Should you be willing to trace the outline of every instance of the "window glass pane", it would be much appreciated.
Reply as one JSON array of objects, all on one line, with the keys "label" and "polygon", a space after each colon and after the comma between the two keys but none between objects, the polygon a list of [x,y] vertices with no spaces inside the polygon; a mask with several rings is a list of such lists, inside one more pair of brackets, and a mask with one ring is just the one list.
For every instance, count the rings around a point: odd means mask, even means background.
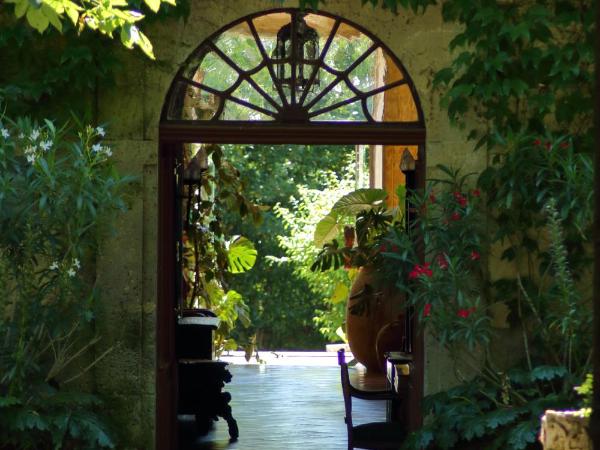
[{"label": "window glass pane", "polygon": [[253,37],[247,22],[243,22],[224,32],[215,39],[215,45],[237,65],[241,69],[245,71],[251,70],[257,67],[263,60],[256,43]]},{"label": "window glass pane", "polygon": [[363,122],[367,120],[364,114],[361,101],[358,100],[354,102],[340,107],[311,118],[311,121],[359,121]]},{"label": "window glass pane", "polygon": [[223,112],[220,117],[221,120],[230,121],[269,121],[273,120],[273,117],[269,116],[258,111],[256,111],[243,105],[238,104],[229,100],[226,100]]},{"label": "window glass pane", "polygon": [[333,69],[341,71],[345,70],[369,48],[373,45],[373,41],[353,27],[347,24],[342,24],[338,30],[330,48],[325,57],[324,62]]}]

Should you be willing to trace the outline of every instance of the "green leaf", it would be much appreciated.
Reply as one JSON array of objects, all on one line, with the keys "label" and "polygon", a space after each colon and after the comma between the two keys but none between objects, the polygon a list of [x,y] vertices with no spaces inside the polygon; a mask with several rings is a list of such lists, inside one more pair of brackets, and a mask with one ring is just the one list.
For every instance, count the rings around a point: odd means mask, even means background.
[{"label": "green leaf", "polygon": [[161,4],[161,0],[144,0],[144,1],[149,8],[154,12],[157,12],[159,9]]},{"label": "green leaf", "polygon": [[44,14],[40,8],[36,8],[30,7],[27,11],[26,18],[30,25],[37,30],[40,34],[45,31],[49,24],[49,20]]},{"label": "green leaf", "polygon": [[321,248],[325,243],[330,241],[336,237],[340,232],[339,225],[336,216],[330,215],[326,216],[320,220],[316,226],[313,239],[314,244],[317,248]]},{"label": "green leaf", "polygon": [[540,380],[549,380],[562,377],[566,375],[567,371],[565,367],[561,366],[549,366],[548,365],[535,367],[531,372],[531,381]]},{"label": "green leaf", "polygon": [[330,300],[332,304],[336,304],[345,302],[348,298],[349,294],[349,289],[347,285],[343,283],[339,283],[335,286],[333,294]]},{"label": "green leaf", "polygon": [[243,236],[233,237],[233,239],[227,248],[228,252],[227,256],[228,258],[228,272],[236,274],[246,272],[254,266],[257,258],[257,251],[253,243]]},{"label": "green leaf", "polygon": [[354,191],[340,198],[334,205],[331,212],[332,215],[340,215],[353,216],[363,211],[367,211],[384,206],[384,202],[387,197],[387,193],[382,189],[376,189],[362,188]]}]

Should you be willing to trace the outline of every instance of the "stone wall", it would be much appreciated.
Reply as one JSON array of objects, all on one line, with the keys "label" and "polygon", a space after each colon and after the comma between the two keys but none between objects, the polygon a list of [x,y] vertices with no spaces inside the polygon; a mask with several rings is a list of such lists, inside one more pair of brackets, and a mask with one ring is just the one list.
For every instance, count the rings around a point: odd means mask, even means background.
[{"label": "stone wall", "polygon": [[[161,110],[170,84],[180,66],[191,52],[207,37],[225,25],[245,15],[281,6],[280,2],[269,0],[192,0],[190,16],[185,20],[171,20],[155,23],[146,29],[154,45],[157,62],[152,62],[133,52],[123,54],[124,67],[118,76],[116,87],[99,93],[98,101],[100,121],[108,124],[114,153],[122,172],[137,176],[137,181],[131,193],[129,211],[120,217],[118,225],[119,234],[103,242],[98,262],[98,284],[102,292],[102,300],[98,307],[98,331],[103,337],[103,347],[115,347],[110,355],[94,370],[99,393],[108,398],[111,416],[119,426],[128,448],[154,449],[155,381],[155,340],[157,217],[157,173],[158,127]],[[448,43],[456,32],[455,28],[443,23],[439,9],[432,8],[424,15],[405,13],[395,15],[380,8],[362,7],[360,0],[328,0],[323,9],[361,25],[377,36],[399,57],[415,83],[424,112],[428,136],[426,149],[428,167],[441,163],[463,167],[466,172],[481,168],[485,163],[485,152],[472,153],[463,133],[449,124],[446,114],[439,106],[439,94],[431,89],[432,74],[449,62]],[[436,391],[451,383],[454,371],[448,358],[428,339],[427,355],[426,392]],[[295,0],[284,2],[283,6],[294,7],[299,3]]]}]

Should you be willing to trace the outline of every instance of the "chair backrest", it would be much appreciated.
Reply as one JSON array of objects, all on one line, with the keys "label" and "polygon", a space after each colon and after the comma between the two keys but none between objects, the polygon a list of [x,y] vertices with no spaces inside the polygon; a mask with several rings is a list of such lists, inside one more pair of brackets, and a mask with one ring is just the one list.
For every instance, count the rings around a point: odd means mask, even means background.
[{"label": "chair backrest", "polygon": [[341,369],[341,381],[345,407],[345,421],[348,427],[349,439],[351,438],[352,428],[352,399],[351,395],[350,382],[348,370],[348,366],[345,360],[345,350],[341,348],[338,352],[338,363]]}]

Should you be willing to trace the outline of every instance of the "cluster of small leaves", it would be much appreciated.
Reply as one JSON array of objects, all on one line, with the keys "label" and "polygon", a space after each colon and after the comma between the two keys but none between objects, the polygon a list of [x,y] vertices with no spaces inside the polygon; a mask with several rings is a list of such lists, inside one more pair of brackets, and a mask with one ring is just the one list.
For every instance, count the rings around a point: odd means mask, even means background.
[{"label": "cluster of small leaves", "polygon": [[485,127],[472,131],[471,138],[479,137],[478,146],[485,145],[490,147],[496,144],[497,132],[504,137],[508,132],[527,130],[531,133],[542,133],[548,123],[579,137],[586,137],[592,127],[593,47],[594,1],[568,1],[558,2],[546,0],[527,3],[517,2],[451,0],[443,3],[443,16],[446,21],[457,22],[463,26],[462,31],[450,42],[450,50],[454,50],[456,55],[451,65],[437,73],[433,84],[448,87],[444,99],[450,118],[463,124],[465,116],[473,113],[485,122]]},{"label": "cluster of small leaves", "polygon": [[425,399],[424,410],[426,415],[436,417],[408,439],[404,449],[424,449],[433,448],[443,450],[461,448],[475,448],[517,450],[532,450],[538,448],[537,437],[539,433],[540,417],[546,409],[562,409],[573,406],[576,402],[572,392],[560,390],[561,380],[566,374],[565,367],[547,366],[539,366],[530,371],[514,370],[503,373],[498,373],[491,377],[478,377],[449,390],[432,395]]},{"label": "cluster of small leaves", "polygon": [[[27,0],[7,0],[7,3],[15,4],[14,11],[16,18],[25,17],[30,26],[42,34],[51,24],[58,32],[63,32],[63,25],[66,21],[79,32],[88,29],[102,34],[112,38],[115,32],[119,33],[121,43],[128,48],[138,47],[149,57],[154,60],[153,47],[149,39],[139,28],[137,24],[145,16],[137,10],[132,9],[127,0],[104,0],[100,1],[88,0],[45,0],[37,2],[31,2]],[[175,6],[175,0],[144,0],[149,9],[155,13],[160,9],[162,2]]]},{"label": "cluster of small leaves", "polygon": [[115,448],[115,443],[110,433],[108,424],[93,411],[102,405],[98,398],[92,395],[80,392],[72,392],[60,391],[48,385],[30,386],[30,392],[27,397],[21,398],[10,396],[0,397],[0,445],[16,449],[34,449],[43,450],[75,448],[98,449]]}]

